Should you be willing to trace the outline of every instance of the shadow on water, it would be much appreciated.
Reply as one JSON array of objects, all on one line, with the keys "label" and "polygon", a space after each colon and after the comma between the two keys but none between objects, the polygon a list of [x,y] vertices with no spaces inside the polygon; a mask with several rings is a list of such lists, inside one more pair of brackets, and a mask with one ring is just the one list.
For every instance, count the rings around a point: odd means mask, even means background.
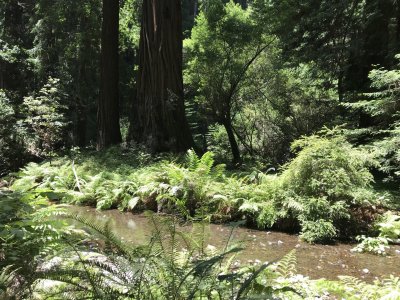
[{"label": "shadow on water", "polygon": [[[298,273],[308,276],[312,279],[325,278],[333,280],[339,275],[355,276],[371,282],[377,277],[392,275],[400,276],[400,246],[392,246],[388,256],[383,257],[367,254],[354,253],[350,251],[355,245],[346,244],[326,245],[312,245],[300,241],[298,236],[277,232],[261,231],[244,228],[236,228],[231,238],[235,241],[242,241],[246,249],[238,256],[238,260],[243,263],[251,262],[256,260],[265,261],[273,261],[279,259],[292,250],[296,248],[297,260],[297,269]],[[110,220],[110,226],[120,238],[128,242],[138,245],[147,243],[151,237],[153,226],[150,220],[145,215],[136,215],[129,213],[122,213],[116,210],[103,211],[99,212],[92,208],[84,207],[75,207],[71,210],[77,213],[100,222]],[[211,224],[206,226],[207,244],[223,249],[231,233],[231,226]],[[181,227],[185,231],[191,231],[191,225]]]}]

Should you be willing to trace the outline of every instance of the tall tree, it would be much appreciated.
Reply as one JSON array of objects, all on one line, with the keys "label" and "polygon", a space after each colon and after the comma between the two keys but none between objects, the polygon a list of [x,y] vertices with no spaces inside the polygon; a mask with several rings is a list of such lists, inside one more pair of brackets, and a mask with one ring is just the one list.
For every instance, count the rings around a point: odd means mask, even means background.
[{"label": "tall tree", "polygon": [[249,69],[274,41],[264,34],[264,26],[255,22],[251,10],[246,10],[232,1],[226,4],[218,0],[209,0],[197,18],[196,24],[192,31],[191,38],[185,41],[187,55],[188,59],[185,80],[200,93],[197,97],[197,101],[207,112],[213,121],[224,126],[230,143],[234,164],[240,164],[242,160],[239,145],[237,141],[233,124],[234,116],[238,108],[238,103],[241,88],[247,77]]},{"label": "tall tree", "polygon": [[142,10],[142,20],[140,37],[138,90],[134,105],[134,118],[130,130],[130,136],[138,142],[146,144],[154,152],[160,152],[167,151],[182,152],[193,146],[193,141],[185,114],[183,94],[182,59],[182,23],[181,0],[144,0]]},{"label": "tall tree", "polygon": [[97,120],[98,128],[98,135],[97,148],[102,149],[111,145],[120,143],[122,140],[119,122],[119,95],[118,91],[119,75],[119,60],[118,51],[119,29],[119,0],[103,0],[103,19],[102,28],[101,51],[101,86]]}]

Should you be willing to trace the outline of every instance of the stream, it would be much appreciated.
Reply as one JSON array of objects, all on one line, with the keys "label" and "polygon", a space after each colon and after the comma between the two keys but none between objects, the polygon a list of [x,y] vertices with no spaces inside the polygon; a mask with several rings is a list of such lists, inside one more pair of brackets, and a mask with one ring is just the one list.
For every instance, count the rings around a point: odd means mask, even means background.
[{"label": "stream", "polygon": [[[278,260],[292,250],[296,248],[297,264],[297,272],[313,279],[324,278],[334,280],[340,275],[354,276],[369,282],[383,276],[393,275],[400,276],[400,246],[392,246],[386,257],[350,252],[355,244],[313,245],[300,241],[298,235],[288,234],[277,232],[262,231],[243,228],[235,228],[231,236],[232,227],[225,225],[210,224],[205,227],[208,244],[220,250],[224,248],[230,236],[233,241],[241,241],[246,249],[238,255],[238,261],[242,263],[250,263],[258,260],[262,262]],[[112,230],[125,241],[138,245],[147,243],[151,237],[153,226],[149,218],[143,215],[137,215],[130,213],[122,213],[118,210],[100,211],[86,207],[75,207],[71,210],[78,214],[99,222],[104,222],[109,219]],[[191,225],[181,227],[183,231],[191,231]]]}]

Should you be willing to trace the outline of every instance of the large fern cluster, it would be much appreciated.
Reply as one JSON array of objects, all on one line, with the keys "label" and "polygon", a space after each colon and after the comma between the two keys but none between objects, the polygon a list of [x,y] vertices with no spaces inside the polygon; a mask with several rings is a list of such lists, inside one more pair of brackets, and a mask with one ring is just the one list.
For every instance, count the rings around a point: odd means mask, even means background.
[{"label": "large fern cluster", "polygon": [[256,171],[245,174],[226,172],[224,165],[215,165],[213,154],[209,152],[200,157],[193,151],[188,151],[184,157],[151,157],[142,151],[113,148],[105,152],[76,154],[41,164],[30,164],[20,172],[12,187],[16,191],[28,194],[43,193],[51,200],[95,206],[99,209],[118,208],[122,210],[133,210],[137,211],[150,210],[158,212],[178,214],[185,218],[206,216],[215,221],[237,220],[243,217],[260,228],[278,226],[284,229],[296,230],[301,229],[303,238],[311,242],[329,242],[340,234],[340,225],[356,223],[357,219],[351,219],[351,212],[353,208],[376,204],[378,197],[371,188],[373,178],[368,169],[372,162],[367,152],[353,147],[342,138],[332,134],[323,136],[313,136],[299,140],[292,147],[301,149],[296,158],[285,166],[283,172],[277,175],[268,175]]},{"label": "large fern cluster", "polygon": [[8,299],[8,296],[17,297],[9,299],[24,299],[24,294],[33,282],[36,269],[42,262],[42,258],[53,254],[63,248],[62,244],[65,237],[69,237],[71,240],[82,237],[83,232],[75,229],[60,220],[59,217],[65,213],[61,207],[57,206],[50,206],[46,197],[38,193],[35,197],[0,190],[0,299]]}]

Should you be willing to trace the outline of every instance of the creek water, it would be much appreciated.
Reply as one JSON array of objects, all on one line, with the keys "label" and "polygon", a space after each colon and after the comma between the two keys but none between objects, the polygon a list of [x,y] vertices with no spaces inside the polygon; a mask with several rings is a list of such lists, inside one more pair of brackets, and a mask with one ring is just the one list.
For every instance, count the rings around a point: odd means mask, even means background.
[{"label": "creek water", "polygon": [[[239,261],[244,264],[258,260],[262,262],[278,260],[292,250],[296,248],[297,266],[297,272],[313,279],[324,278],[334,280],[340,275],[347,275],[356,277],[370,282],[377,278],[390,275],[400,276],[400,246],[392,246],[386,257],[350,252],[355,245],[338,243],[334,245],[312,245],[300,241],[298,236],[284,233],[254,230],[240,227],[234,229],[232,234],[232,227],[225,225],[209,224],[204,227],[207,236],[206,243],[219,249],[223,250],[229,238],[233,242],[240,242],[246,248],[237,257]],[[110,220],[110,226],[115,233],[125,241],[137,245],[144,244],[149,241],[154,229],[152,222],[144,215],[137,215],[129,213],[122,213],[117,210],[101,211],[86,207],[75,207],[71,209],[76,213],[99,222]],[[180,230],[189,232],[193,229],[191,225],[183,225]]]}]

